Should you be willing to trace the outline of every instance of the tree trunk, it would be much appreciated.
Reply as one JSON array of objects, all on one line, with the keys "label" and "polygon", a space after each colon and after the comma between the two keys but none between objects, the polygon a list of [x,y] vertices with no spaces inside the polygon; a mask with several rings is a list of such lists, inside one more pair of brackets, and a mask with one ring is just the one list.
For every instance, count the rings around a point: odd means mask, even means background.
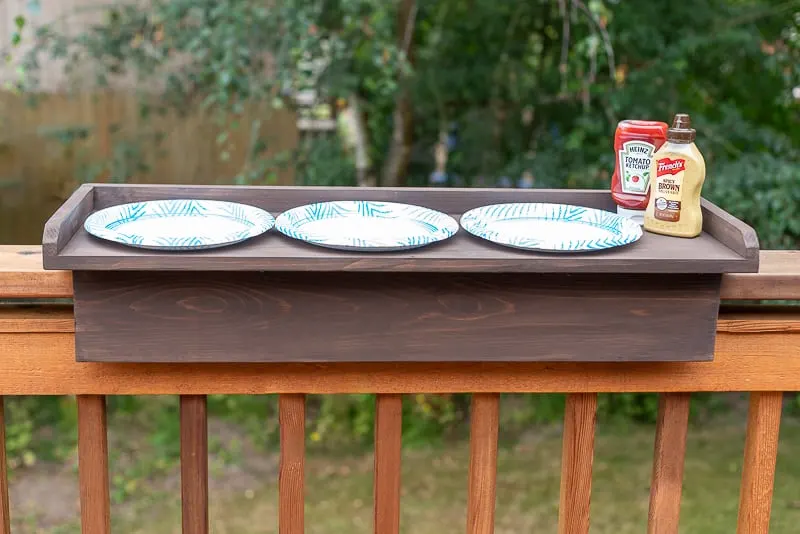
[{"label": "tree trunk", "polygon": [[362,108],[360,98],[357,94],[353,94],[349,100],[352,124],[352,134],[357,180],[358,186],[363,187],[376,186],[375,179],[372,173],[371,162],[369,156],[369,134],[367,129],[365,116]]},{"label": "tree trunk", "polygon": [[[413,110],[408,85],[408,81],[403,79],[401,73],[400,88],[395,104],[393,115],[393,128],[387,157],[383,168],[381,184],[387,187],[396,187],[404,184],[411,153],[411,149],[413,138]],[[400,0],[397,18],[397,27],[398,45],[409,62],[413,64],[412,57],[412,47],[417,8],[416,0]]]}]

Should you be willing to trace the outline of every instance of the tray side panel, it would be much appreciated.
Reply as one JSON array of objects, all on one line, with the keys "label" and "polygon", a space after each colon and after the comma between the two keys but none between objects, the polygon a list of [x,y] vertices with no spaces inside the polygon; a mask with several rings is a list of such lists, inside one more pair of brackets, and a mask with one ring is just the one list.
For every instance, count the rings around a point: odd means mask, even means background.
[{"label": "tray side panel", "polygon": [[42,248],[43,256],[43,265],[44,269],[53,268],[50,264],[53,259],[73,236],[94,208],[94,192],[92,184],[82,184],[56,211],[45,224],[43,232]]},{"label": "tray side panel", "polygon": [[746,272],[758,272],[759,264],[759,242],[757,234],[753,228],[707,200],[702,198],[703,222],[703,230],[711,234],[720,242],[747,260]]},{"label": "tray side panel", "polygon": [[103,184],[96,187],[98,209],[119,204],[152,200],[184,198],[217,199],[251,204],[271,212],[275,216],[286,210],[309,203],[358,199],[376,201],[399,202],[416,204],[451,214],[461,214],[468,210],[488,204],[514,202],[540,202],[567,203],[609,210],[616,208],[608,191],[594,190],[465,188],[400,188],[360,187],[261,186],[205,186],[197,185],[175,186],[125,184]]},{"label": "tray side panel", "polygon": [[712,360],[719,302],[720,275],[565,275],[561,274],[477,275],[354,273],[238,273],[102,272],[75,272],[76,353],[79,361],[133,362],[246,362],[443,361],[698,361]]}]

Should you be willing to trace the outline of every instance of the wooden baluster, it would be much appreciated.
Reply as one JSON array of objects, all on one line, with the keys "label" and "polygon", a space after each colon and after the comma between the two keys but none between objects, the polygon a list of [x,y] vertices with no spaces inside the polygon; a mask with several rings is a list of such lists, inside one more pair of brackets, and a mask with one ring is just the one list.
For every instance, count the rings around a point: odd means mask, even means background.
[{"label": "wooden baluster", "polygon": [[563,435],[561,477],[558,534],[587,534],[589,530],[589,520],[594,444],[596,423],[597,393],[581,393],[567,395]]},{"label": "wooden baluster", "polygon": [[678,530],[683,477],[690,402],[690,393],[668,393],[660,395],[652,474],[648,523],[648,534],[677,534]]},{"label": "wooden baluster", "polygon": [[208,506],[208,440],[207,417],[207,399],[205,395],[181,395],[180,400],[180,445],[181,467],[182,529],[183,534],[209,534]]},{"label": "wooden baluster", "polygon": [[106,408],[106,400],[104,396],[96,395],[78,395],[77,400],[78,426],[78,462],[82,534],[110,534],[110,505]]},{"label": "wooden baluster", "polygon": [[737,534],[768,534],[769,528],[782,405],[783,396],[781,392],[752,392],[750,398],[739,508]]},{"label": "wooden baluster", "polygon": [[11,534],[10,525],[9,498],[7,478],[7,465],[5,439],[4,402],[4,398],[0,395],[0,534]]},{"label": "wooden baluster", "polygon": [[305,396],[301,394],[281,394],[279,398],[280,450],[279,485],[279,534],[304,534],[304,472],[305,450]]},{"label": "wooden baluster", "polygon": [[376,397],[375,441],[374,476],[374,534],[399,534],[400,520],[401,466],[402,431],[402,396],[398,394],[381,394]]},{"label": "wooden baluster", "polygon": [[499,394],[474,394],[472,398],[471,417],[470,456],[468,483],[467,534],[492,534],[494,530],[494,519],[495,515],[499,414]]}]

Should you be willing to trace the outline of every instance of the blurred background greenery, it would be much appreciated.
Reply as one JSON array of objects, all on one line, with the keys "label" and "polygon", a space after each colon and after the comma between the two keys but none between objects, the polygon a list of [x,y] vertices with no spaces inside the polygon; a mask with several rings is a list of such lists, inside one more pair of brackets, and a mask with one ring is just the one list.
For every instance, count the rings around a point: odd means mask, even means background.
[{"label": "blurred background greenery", "polygon": [[[395,0],[151,0],[145,9],[136,1],[31,1],[4,4],[8,31],[0,119],[0,243],[32,243],[39,241],[43,222],[77,184],[84,181],[255,184],[608,188],[613,165],[613,133],[618,120],[631,118],[669,121],[677,111],[691,114],[709,170],[704,195],[757,229],[763,248],[796,249],[800,238],[800,1],[737,0],[652,1],[591,0]],[[9,457],[13,468],[70,458],[74,451],[75,404],[68,398],[17,398],[7,403]],[[177,400],[156,398],[110,398],[110,419],[143,432],[153,453],[125,466],[114,482],[118,502],[136,493],[137,481],[171,470],[177,457]],[[312,451],[367,451],[373,434],[374,399],[366,394],[310,398],[308,433]],[[463,438],[469,403],[468,395],[421,395],[405,399],[404,441],[407,446],[431,446]],[[211,396],[210,413],[240,430],[255,447],[274,450],[277,434],[276,398],[272,397]],[[563,397],[538,394],[504,399],[504,432],[512,437],[525,429],[560,421]],[[634,426],[652,424],[657,411],[655,395],[602,395],[601,422]],[[695,421],[710,421],[702,414],[741,413],[741,396],[694,396]],[[216,452],[230,458],[238,448],[226,440]]]},{"label": "blurred background greenery", "polygon": [[[680,8],[667,1],[646,2],[555,0],[524,2],[486,0],[384,1],[377,0],[281,1],[270,7],[262,2],[237,0],[152,0],[146,11],[136,2],[101,3],[94,0],[72,0],[56,3],[31,0],[5,18],[14,21],[8,51],[7,95],[0,116],[8,124],[0,165],[4,212],[35,200],[50,209],[80,181],[238,183],[288,183],[327,185],[475,185],[535,187],[608,187],[613,166],[613,133],[618,120],[628,118],[670,120],[677,111],[691,113],[709,169],[704,194],[757,228],[764,248],[796,248],[799,234],[800,44],[797,1],[701,0]],[[4,243],[37,236],[47,212],[39,209],[30,231],[2,232]],[[60,176],[45,194],[35,185],[52,177],[32,175],[45,157],[56,162],[39,173]],[[34,115],[22,102],[46,108],[46,116]],[[15,140],[25,131],[24,148]]]}]

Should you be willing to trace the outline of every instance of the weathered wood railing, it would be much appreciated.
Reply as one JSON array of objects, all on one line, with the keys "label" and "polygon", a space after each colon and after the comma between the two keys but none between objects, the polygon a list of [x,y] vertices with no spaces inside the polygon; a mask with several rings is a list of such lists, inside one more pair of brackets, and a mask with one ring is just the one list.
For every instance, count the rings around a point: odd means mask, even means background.
[{"label": "weathered wood railing", "polygon": [[[280,393],[279,533],[301,534],[304,527],[305,394],[377,393],[374,480],[374,532],[381,534],[398,534],[400,521],[401,394],[472,392],[471,439],[466,527],[468,534],[490,534],[494,528],[499,402],[500,392],[569,393],[564,423],[559,533],[588,533],[597,394],[601,392],[660,392],[648,524],[648,533],[677,533],[691,391],[743,391],[751,393],[745,446],[738,523],[738,533],[768,533],[783,391],[800,391],[800,308],[766,309],[721,313],[714,362],[694,363],[576,364],[513,363],[393,364],[368,363],[324,364],[76,364],[74,357],[74,324],[70,307],[46,306],[35,307],[0,307],[0,534],[10,534],[2,395],[77,395],[79,471],[82,529],[85,534],[105,534],[111,531],[105,395],[180,394],[182,518],[184,534],[208,533],[208,449],[206,395],[218,393],[241,394]],[[39,247],[0,247],[0,299],[67,298],[73,293],[70,273],[42,271]],[[800,299],[800,252],[762,252],[760,273],[724,277],[722,298],[739,300]]]}]

